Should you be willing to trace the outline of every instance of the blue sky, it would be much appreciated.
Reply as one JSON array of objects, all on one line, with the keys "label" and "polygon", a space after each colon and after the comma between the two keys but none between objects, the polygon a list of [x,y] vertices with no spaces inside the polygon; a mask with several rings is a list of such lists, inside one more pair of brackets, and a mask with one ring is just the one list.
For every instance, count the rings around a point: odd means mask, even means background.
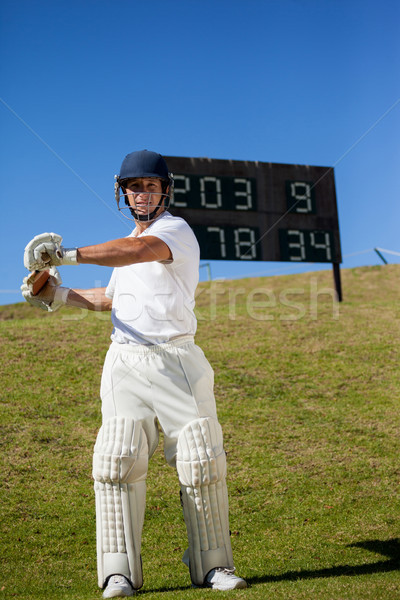
[{"label": "blue sky", "polygon": [[[62,234],[66,247],[93,244],[129,234],[129,223],[118,216],[113,197],[114,176],[127,152],[145,148],[167,155],[334,166],[344,268],[382,263],[372,248],[379,247],[400,253],[399,163],[400,115],[400,3],[396,0],[375,1],[367,0],[130,0],[3,0],[0,9],[1,92],[0,97],[1,254],[0,304],[20,302],[19,286],[25,273],[22,260],[25,245],[34,235],[48,230]],[[213,278],[283,274],[329,268],[326,264],[300,264],[269,262],[243,263],[214,261],[211,266]],[[110,270],[98,266],[62,267],[64,285],[83,288],[107,284]],[[400,262],[400,255],[386,254],[388,262]]]}]

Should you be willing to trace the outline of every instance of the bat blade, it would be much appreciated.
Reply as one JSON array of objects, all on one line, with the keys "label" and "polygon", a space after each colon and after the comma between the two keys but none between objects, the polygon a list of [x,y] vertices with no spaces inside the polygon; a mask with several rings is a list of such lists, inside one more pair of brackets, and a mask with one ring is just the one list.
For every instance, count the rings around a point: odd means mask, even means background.
[{"label": "bat blade", "polygon": [[32,286],[32,290],[31,292],[33,296],[37,295],[41,290],[47,282],[50,276],[49,270],[44,270],[42,271],[36,271],[31,273],[27,280],[28,284]]}]

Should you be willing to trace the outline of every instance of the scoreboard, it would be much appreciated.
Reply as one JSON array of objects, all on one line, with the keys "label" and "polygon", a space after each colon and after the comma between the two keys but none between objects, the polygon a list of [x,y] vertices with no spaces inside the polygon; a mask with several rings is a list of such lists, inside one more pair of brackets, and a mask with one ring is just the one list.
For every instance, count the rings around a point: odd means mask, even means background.
[{"label": "scoreboard", "polygon": [[270,261],[330,263],[334,266],[335,283],[339,282],[339,263],[342,263],[334,174],[333,168],[329,167],[260,162],[165,156],[168,166],[173,175],[175,184],[170,210],[173,214],[183,217],[193,229],[199,242],[202,260]]}]

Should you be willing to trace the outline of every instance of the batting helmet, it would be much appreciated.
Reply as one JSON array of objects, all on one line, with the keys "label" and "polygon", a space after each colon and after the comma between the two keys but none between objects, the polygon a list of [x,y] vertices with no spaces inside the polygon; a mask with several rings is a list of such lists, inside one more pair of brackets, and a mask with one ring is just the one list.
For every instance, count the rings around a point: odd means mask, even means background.
[{"label": "batting helmet", "polygon": [[[125,194],[125,202],[135,220],[149,221],[153,219],[158,209],[162,204],[165,199],[164,207],[168,209],[170,197],[173,189],[173,178],[169,171],[165,160],[160,154],[146,150],[129,153],[124,159],[121,166],[119,175],[114,176],[116,180],[115,187],[115,195],[119,211],[121,209],[120,204],[120,188],[124,186],[124,181],[137,178],[156,178],[161,180],[163,194],[159,202],[150,213],[149,209],[146,215],[138,215],[134,209],[130,204]],[[150,203],[148,208],[153,207]]]}]

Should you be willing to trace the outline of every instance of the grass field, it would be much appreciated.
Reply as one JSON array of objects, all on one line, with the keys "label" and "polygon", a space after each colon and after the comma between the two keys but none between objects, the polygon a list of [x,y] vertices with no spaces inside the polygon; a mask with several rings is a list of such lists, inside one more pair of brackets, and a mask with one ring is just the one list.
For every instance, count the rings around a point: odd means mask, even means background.
[{"label": "grass field", "polygon": [[[400,525],[399,521],[400,445],[399,297],[400,291],[400,264],[342,271],[344,301],[339,305],[333,301],[331,271],[295,276],[203,283],[199,286],[197,302],[199,325],[197,340],[215,369],[216,395],[228,458],[232,540],[237,572],[248,580],[249,588],[229,593],[191,589],[187,568],[180,562],[186,541],[175,472],[163,461],[161,445],[152,460],[148,478],[148,497],[143,542],[144,586],[140,592],[146,599],[227,597],[241,599],[393,600],[400,597]],[[109,316],[65,309],[51,315],[22,304],[0,307],[1,359],[0,598],[87,600],[102,598],[96,582],[94,496],[91,475],[92,448],[100,424],[99,385],[102,364],[111,331]]]}]

